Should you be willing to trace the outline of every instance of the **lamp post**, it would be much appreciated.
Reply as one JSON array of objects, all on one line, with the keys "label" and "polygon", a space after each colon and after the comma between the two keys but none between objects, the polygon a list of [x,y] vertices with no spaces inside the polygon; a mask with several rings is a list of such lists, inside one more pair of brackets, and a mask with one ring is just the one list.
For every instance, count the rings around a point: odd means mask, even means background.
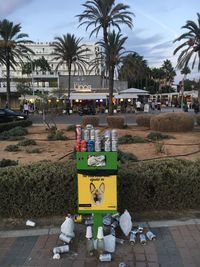
[{"label": "lamp post", "polygon": [[33,68],[33,64],[32,60],[30,60],[31,68],[31,73],[32,87],[33,102],[33,107],[35,112],[35,98],[34,85],[34,81]]}]

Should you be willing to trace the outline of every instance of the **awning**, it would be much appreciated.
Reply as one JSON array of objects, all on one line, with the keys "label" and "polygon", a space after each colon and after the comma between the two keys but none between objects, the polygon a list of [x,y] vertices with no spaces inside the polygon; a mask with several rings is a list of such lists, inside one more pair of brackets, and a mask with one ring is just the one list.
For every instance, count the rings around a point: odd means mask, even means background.
[{"label": "awning", "polygon": [[127,94],[123,93],[125,94],[120,94],[115,96],[116,99],[137,99],[138,97],[138,95],[136,94]]},{"label": "awning", "polygon": [[43,99],[39,96],[35,95],[25,95],[25,97],[23,96],[21,96],[17,99],[21,100],[25,100],[24,99],[28,101],[34,100],[38,99],[36,100],[41,100]]},{"label": "awning", "polygon": [[[77,100],[75,99],[82,100],[90,100],[103,99],[107,99],[108,95],[109,94],[98,94],[92,93],[90,94],[71,94],[70,99],[71,100]],[[64,95],[60,98],[64,99],[67,98],[67,95]]]}]

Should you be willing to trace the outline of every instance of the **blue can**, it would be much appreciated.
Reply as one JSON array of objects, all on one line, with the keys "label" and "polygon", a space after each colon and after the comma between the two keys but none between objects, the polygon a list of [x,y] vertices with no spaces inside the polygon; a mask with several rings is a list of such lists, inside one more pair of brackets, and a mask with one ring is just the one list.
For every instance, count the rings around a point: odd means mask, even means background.
[{"label": "blue can", "polygon": [[88,140],[87,147],[87,151],[90,152],[94,152],[94,141],[92,140]]}]

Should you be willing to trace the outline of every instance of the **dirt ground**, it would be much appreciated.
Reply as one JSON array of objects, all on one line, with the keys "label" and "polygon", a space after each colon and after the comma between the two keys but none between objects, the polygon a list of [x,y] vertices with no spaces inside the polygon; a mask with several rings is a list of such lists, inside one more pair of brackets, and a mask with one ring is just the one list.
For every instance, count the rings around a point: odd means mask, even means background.
[{"label": "dirt ground", "polygon": [[[20,147],[20,151],[15,152],[11,152],[5,151],[6,146],[12,144],[17,144],[19,141],[0,141],[0,158],[12,159],[13,160],[18,160],[19,164],[22,165],[43,160],[47,160],[58,161],[58,160],[67,161],[68,159],[67,154],[72,151],[75,144],[75,133],[67,131],[67,125],[57,125],[59,129],[63,131],[65,135],[69,138],[69,140],[63,141],[48,141],[47,138],[48,132],[45,125],[34,125],[28,128],[28,134],[26,138],[34,139],[38,145],[32,147],[39,149],[41,153],[29,153],[26,151],[28,147]],[[138,160],[146,160],[155,158],[166,157],[175,157],[193,160],[200,159],[200,128],[196,127],[192,132],[178,133],[166,133],[174,137],[174,139],[168,139],[162,141],[163,145],[163,151],[161,154],[156,148],[156,144],[152,142],[133,144],[127,144],[119,145],[119,149],[125,152],[130,152],[137,156]],[[152,131],[144,127],[134,126],[130,126],[126,129],[118,130],[118,137],[128,134],[136,136],[141,136],[145,137]],[[104,127],[99,127],[100,130],[104,131]],[[30,145],[28,149],[31,149]]]}]

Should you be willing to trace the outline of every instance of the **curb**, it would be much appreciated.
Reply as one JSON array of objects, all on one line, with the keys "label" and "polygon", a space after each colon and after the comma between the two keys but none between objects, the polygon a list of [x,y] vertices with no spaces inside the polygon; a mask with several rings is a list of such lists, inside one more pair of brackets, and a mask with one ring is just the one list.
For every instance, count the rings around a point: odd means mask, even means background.
[{"label": "curb", "polygon": [[[51,228],[46,228],[42,229],[38,228],[39,229],[30,229],[18,230],[14,230],[0,231],[0,238],[18,237],[33,236],[52,235],[61,233],[60,232],[60,228],[56,227],[49,227]],[[191,225],[200,224],[200,219],[191,219],[187,220],[171,220],[159,221],[139,222],[140,223],[134,222],[134,224],[138,224],[143,226],[145,227],[154,228],[171,227],[176,226]],[[75,224],[76,230],[76,231],[81,232],[85,231],[84,224]]]}]

